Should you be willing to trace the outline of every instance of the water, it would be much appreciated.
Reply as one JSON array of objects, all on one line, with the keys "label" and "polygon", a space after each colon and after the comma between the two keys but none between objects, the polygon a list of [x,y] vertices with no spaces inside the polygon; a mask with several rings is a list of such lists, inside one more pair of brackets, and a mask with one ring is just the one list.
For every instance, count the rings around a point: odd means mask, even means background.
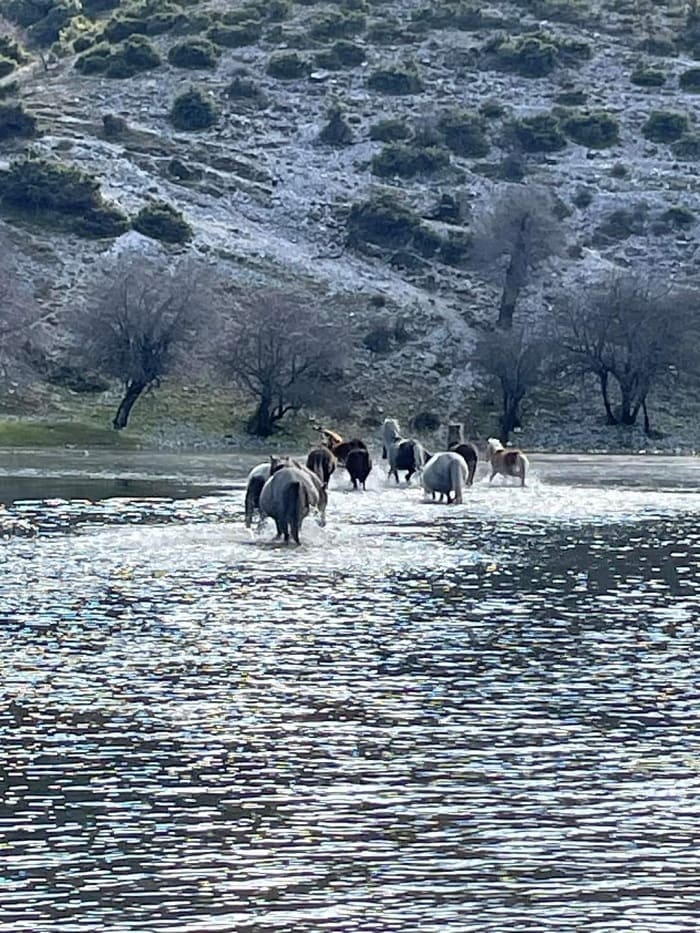
[{"label": "water", "polygon": [[697,930],[700,905],[700,727],[698,461],[689,459],[535,458],[533,479],[526,490],[478,481],[459,508],[424,503],[418,490],[389,486],[374,473],[368,493],[348,493],[344,477],[332,491],[326,529],[306,521],[300,549],[271,545],[272,529],[251,537],[242,525],[242,481],[250,459],[128,455],[119,463],[78,453],[0,460],[6,539],[0,546],[0,773],[1,931],[126,933],[237,931],[416,933]]}]

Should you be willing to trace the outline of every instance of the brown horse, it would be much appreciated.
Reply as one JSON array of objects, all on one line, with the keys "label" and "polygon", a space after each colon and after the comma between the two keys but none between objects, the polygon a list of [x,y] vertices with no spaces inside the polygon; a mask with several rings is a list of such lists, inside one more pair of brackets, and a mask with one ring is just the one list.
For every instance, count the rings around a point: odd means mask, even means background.
[{"label": "brown horse", "polygon": [[323,445],[331,451],[341,465],[345,465],[346,460],[348,453],[352,450],[358,449],[367,450],[367,446],[365,442],[358,438],[354,438],[345,442],[340,434],[325,428],[320,428],[321,432],[324,438]]},{"label": "brown horse", "polygon": [[464,459],[467,466],[468,473],[466,485],[472,485],[478,461],[478,453],[476,448],[472,443],[464,443],[454,444],[450,447],[450,451],[457,453]]},{"label": "brown horse", "polygon": [[525,487],[525,479],[528,462],[527,458],[520,449],[506,449],[498,439],[490,438],[487,443],[487,456],[491,465],[491,474],[489,482],[499,473],[505,476],[519,477],[521,487]]},{"label": "brown horse", "polygon": [[311,450],[307,457],[306,463],[306,467],[317,475],[323,484],[327,486],[331,475],[335,470],[337,462],[336,457],[328,447],[320,446]]},{"label": "brown horse", "polygon": [[345,467],[349,474],[354,489],[358,489],[358,482],[361,483],[363,490],[366,488],[365,484],[370,472],[372,468],[372,462],[367,449],[356,448],[349,451],[345,463]]}]

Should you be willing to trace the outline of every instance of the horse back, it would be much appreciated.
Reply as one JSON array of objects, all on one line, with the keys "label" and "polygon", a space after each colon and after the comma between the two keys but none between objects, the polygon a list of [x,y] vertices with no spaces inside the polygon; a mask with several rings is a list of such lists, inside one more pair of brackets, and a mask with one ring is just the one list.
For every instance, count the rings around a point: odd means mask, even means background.
[{"label": "horse back", "polygon": [[363,483],[366,480],[371,470],[371,460],[369,454],[366,448],[356,448],[349,451],[345,461],[345,466],[352,479],[356,479]]}]

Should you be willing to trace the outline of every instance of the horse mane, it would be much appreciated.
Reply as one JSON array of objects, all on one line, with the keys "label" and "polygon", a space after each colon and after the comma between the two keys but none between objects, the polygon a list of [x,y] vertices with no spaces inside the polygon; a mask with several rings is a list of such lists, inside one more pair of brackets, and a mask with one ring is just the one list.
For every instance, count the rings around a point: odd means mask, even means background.
[{"label": "horse mane", "polygon": [[499,439],[495,438],[488,438],[487,445],[490,451],[494,452],[498,452],[502,451],[506,449]]}]

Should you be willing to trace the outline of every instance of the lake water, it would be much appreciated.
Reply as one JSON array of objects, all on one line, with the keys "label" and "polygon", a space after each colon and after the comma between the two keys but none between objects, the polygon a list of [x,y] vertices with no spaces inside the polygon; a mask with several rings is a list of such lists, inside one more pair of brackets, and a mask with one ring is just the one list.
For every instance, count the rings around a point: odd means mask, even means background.
[{"label": "lake water", "polygon": [[269,933],[511,933],[697,930],[700,919],[700,530],[700,460],[689,458],[533,457],[531,481],[525,490],[479,476],[460,507],[425,503],[419,489],[387,484],[379,461],[365,493],[349,491],[346,477],[334,477],[326,528],[306,520],[300,548],[272,545],[273,527],[251,535],[242,524],[243,479],[256,458],[219,455],[0,451],[0,640],[0,931],[27,933]]}]

